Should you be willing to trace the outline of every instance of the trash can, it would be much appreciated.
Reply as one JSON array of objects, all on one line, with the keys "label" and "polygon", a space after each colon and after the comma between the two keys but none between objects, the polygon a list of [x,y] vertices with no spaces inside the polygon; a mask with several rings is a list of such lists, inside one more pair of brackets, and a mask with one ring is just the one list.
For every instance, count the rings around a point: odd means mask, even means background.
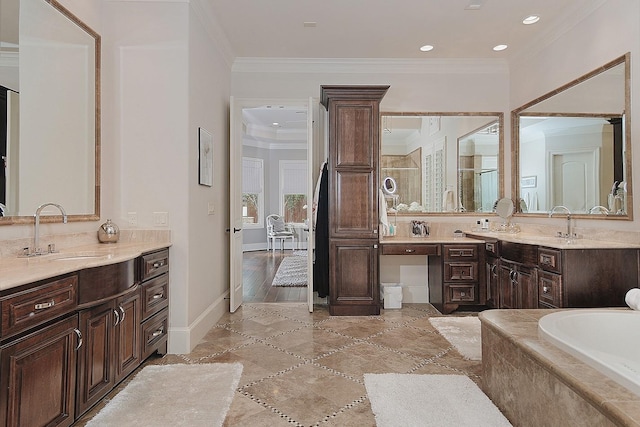
[{"label": "trash can", "polygon": [[402,283],[381,283],[380,289],[381,291],[381,298],[384,302],[383,306],[385,310],[386,309],[398,309],[402,308],[402,298],[403,300]]}]

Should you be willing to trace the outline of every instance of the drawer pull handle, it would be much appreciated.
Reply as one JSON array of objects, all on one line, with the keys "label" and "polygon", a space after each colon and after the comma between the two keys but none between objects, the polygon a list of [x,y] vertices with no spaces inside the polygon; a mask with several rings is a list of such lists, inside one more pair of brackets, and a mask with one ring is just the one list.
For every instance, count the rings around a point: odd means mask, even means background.
[{"label": "drawer pull handle", "polygon": [[164,266],[164,261],[157,261],[153,263],[153,268],[158,268]]},{"label": "drawer pull handle", "polygon": [[160,328],[152,333],[151,337],[154,338],[159,336],[163,334],[164,332],[164,328]]},{"label": "drawer pull handle", "polygon": [[121,304],[119,307],[120,313],[121,311],[120,323],[122,323],[125,319],[126,313]]},{"label": "drawer pull handle", "polygon": [[83,343],[83,336],[81,332],[81,331],[76,328],[74,328],[74,332],[75,332],[78,338],[78,343],[75,349],[76,351],[80,349]]},{"label": "drawer pull handle", "polygon": [[550,291],[549,287],[545,286],[543,286],[543,293],[546,294],[550,292]]},{"label": "drawer pull handle", "polygon": [[412,253],[416,251],[413,249],[405,249],[406,254],[407,253]]},{"label": "drawer pull handle", "polygon": [[157,293],[159,294],[154,294],[152,297],[153,300],[160,299],[164,297],[164,293]]},{"label": "drawer pull handle", "polygon": [[34,309],[37,310],[41,310],[50,308],[54,306],[55,304],[55,300],[54,302],[53,300],[48,302],[35,304]]},{"label": "drawer pull handle", "polygon": [[113,311],[114,317],[114,326],[117,326],[119,324],[120,320],[120,316],[117,310],[114,309]]}]

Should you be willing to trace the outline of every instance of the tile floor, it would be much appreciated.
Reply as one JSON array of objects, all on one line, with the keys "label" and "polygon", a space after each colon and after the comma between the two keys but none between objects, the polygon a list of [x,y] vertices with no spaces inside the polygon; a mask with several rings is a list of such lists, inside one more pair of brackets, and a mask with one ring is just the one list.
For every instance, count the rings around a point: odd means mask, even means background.
[{"label": "tile floor", "polygon": [[[243,305],[236,313],[227,313],[190,354],[153,357],[146,364],[238,362],[244,365],[242,377],[225,423],[226,426],[276,427],[281,426],[375,426],[375,420],[367,397],[363,379],[363,373],[464,374],[477,383],[481,380],[481,362],[465,360],[430,324],[429,317],[441,315],[430,304],[404,304],[402,310],[382,310],[381,316],[351,317],[332,317],[325,306],[316,306],[313,313],[309,313],[305,304],[295,303],[251,303]],[[83,418],[88,419],[101,409],[99,405]],[[474,315],[477,313],[461,313],[458,315]]]}]

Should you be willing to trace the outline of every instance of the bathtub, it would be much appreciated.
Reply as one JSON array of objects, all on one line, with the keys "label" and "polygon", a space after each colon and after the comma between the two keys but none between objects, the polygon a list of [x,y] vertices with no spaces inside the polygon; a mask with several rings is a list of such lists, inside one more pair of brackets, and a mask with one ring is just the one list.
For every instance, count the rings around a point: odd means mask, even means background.
[{"label": "bathtub", "polygon": [[628,309],[578,309],[555,312],[544,316],[538,321],[538,332],[540,337],[574,356],[597,370],[634,393],[640,396],[640,312]]}]

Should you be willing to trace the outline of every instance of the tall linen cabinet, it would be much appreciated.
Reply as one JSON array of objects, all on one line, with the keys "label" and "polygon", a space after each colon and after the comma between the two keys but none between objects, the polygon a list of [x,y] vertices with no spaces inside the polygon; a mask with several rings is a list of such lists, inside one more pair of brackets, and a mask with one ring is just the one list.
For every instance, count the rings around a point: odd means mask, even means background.
[{"label": "tall linen cabinet", "polygon": [[390,86],[321,86],[321,102],[328,112],[329,153],[328,162],[329,208],[329,307],[331,315],[376,315],[380,313],[378,246],[379,242],[378,228],[378,178],[380,135],[380,102]]}]

